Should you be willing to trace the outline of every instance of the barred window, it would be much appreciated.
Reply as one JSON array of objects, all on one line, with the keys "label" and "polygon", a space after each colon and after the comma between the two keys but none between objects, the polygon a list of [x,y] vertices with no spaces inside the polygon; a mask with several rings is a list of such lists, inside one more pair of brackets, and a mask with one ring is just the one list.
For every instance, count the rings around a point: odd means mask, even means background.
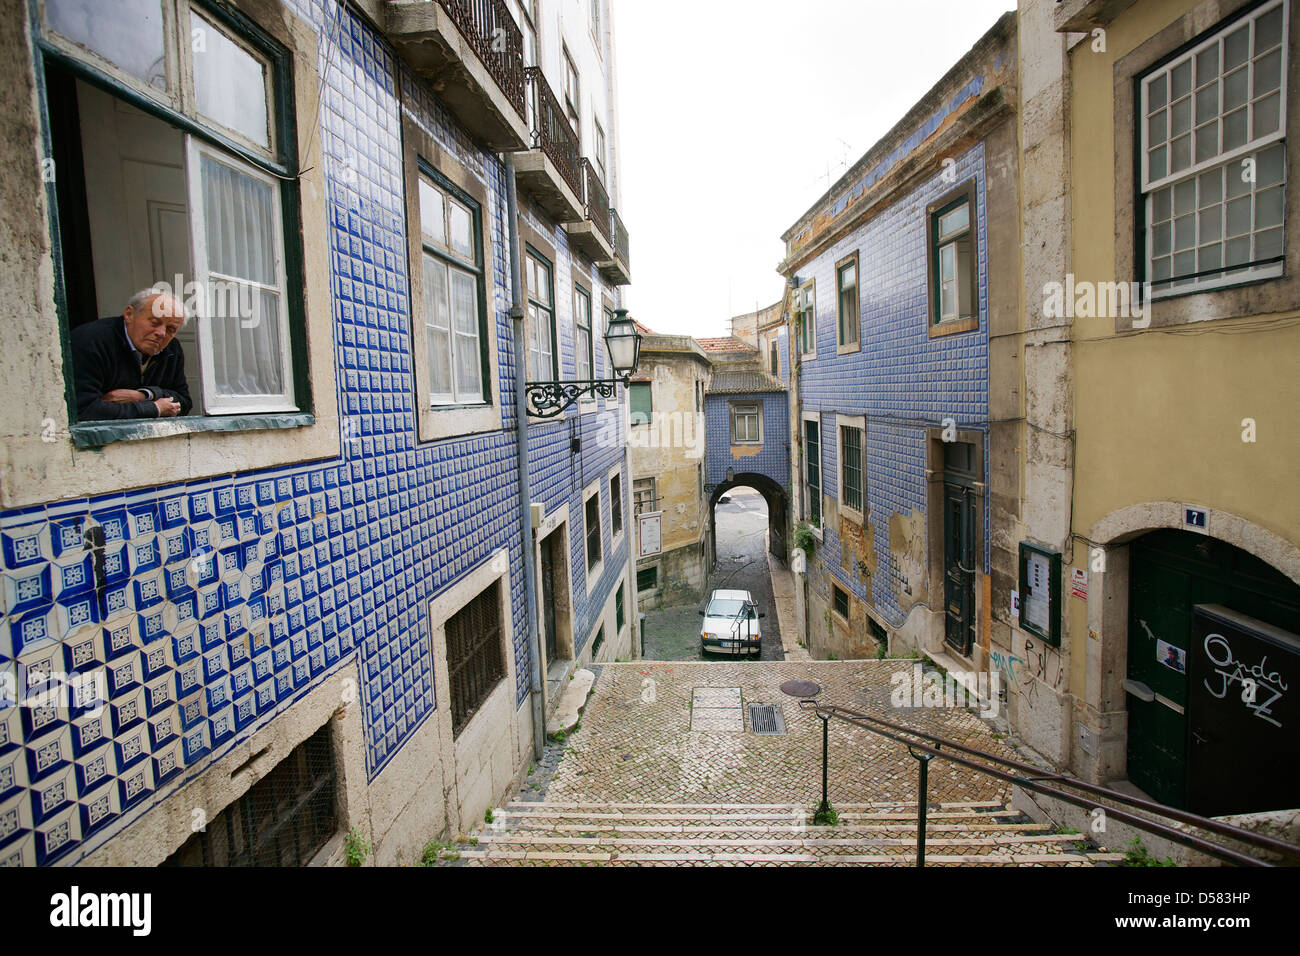
[{"label": "barred window", "polygon": [[446,622],[445,628],[453,729],[453,735],[458,736],[489,695],[505,676],[500,599],[500,582],[496,581]]},{"label": "barred window", "polygon": [[658,510],[658,500],[656,492],[656,478],[647,478],[635,479],[633,487],[634,513],[638,515],[654,512]]},{"label": "barred window", "polygon": [[164,862],[164,866],[253,867],[306,865],[337,831],[335,804],[335,771],[328,723],[286,757],[236,801],[207,823],[204,830],[196,833]]},{"label": "barred window", "polygon": [[842,590],[839,586],[832,584],[834,610],[837,615],[846,620],[848,620],[850,612],[849,597],[848,593]]},{"label": "barred window", "polygon": [[821,523],[821,468],[820,423],[816,421],[806,421],[804,451],[806,501],[805,513],[809,521],[819,527]]},{"label": "barred window", "polygon": [[1282,0],[1272,0],[1207,36],[1188,51],[1144,76],[1140,88],[1141,177],[1144,200],[1146,267],[1154,296],[1209,289],[1249,280],[1282,275],[1284,260],[1283,242],[1288,11]]},{"label": "barred window", "polygon": [[862,433],[860,429],[851,427],[841,427],[841,478],[843,486],[842,504],[846,507],[859,512],[863,511],[862,454]]}]

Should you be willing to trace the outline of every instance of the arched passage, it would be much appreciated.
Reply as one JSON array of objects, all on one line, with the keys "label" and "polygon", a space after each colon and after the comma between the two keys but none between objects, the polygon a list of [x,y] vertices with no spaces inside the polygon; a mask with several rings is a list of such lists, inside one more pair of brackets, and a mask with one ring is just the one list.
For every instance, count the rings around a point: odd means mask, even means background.
[{"label": "arched passage", "polygon": [[729,478],[713,488],[709,504],[710,538],[712,542],[711,567],[717,563],[717,549],[716,507],[720,498],[735,487],[748,487],[762,494],[767,506],[769,525],[769,551],[784,562],[787,557],[786,531],[789,511],[788,497],[784,488],[767,476],[756,473],[743,473]]}]

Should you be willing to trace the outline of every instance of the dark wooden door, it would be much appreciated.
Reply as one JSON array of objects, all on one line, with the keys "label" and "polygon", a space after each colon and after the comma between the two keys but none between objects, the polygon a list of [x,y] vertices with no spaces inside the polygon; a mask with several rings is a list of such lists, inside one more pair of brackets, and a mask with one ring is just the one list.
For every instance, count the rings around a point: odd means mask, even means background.
[{"label": "dark wooden door", "polygon": [[970,489],[950,482],[945,484],[944,497],[945,635],[946,643],[963,656],[969,656],[974,642],[975,610],[974,587],[975,557],[974,550],[975,534],[974,508]]},{"label": "dark wooden door", "polygon": [[558,535],[554,533],[542,540],[541,547],[541,574],[543,607],[542,622],[544,631],[547,662],[555,661],[557,654],[555,595],[555,540]]}]

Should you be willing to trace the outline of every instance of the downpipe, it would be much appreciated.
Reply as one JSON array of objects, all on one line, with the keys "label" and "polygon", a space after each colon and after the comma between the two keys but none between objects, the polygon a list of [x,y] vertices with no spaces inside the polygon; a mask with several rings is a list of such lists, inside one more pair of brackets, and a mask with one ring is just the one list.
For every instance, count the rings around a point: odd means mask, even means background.
[{"label": "downpipe", "polygon": [[536,597],[530,487],[528,469],[528,429],[522,263],[516,173],[513,154],[505,152],[507,210],[510,268],[511,300],[510,315],[512,322],[515,378],[516,436],[522,558],[526,611],[526,624],[530,654],[530,694],[532,709],[534,758],[541,760],[545,743],[545,719],[542,688],[540,633],[537,624],[538,617]]}]

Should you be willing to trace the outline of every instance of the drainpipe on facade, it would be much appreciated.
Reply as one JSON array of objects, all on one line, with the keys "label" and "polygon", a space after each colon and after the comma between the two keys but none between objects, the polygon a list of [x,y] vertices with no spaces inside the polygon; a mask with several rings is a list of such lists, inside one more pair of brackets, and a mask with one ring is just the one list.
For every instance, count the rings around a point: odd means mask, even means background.
[{"label": "drainpipe on facade", "polygon": [[520,502],[521,542],[526,610],[526,624],[530,654],[530,695],[532,704],[534,757],[541,760],[545,739],[545,718],[542,693],[540,636],[537,625],[537,611],[534,579],[531,504],[528,469],[528,429],[522,265],[516,175],[512,154],[506,153],[504,157],[506,168],[506,190],[510,267],[511,301],[510,316],[512,320],[514,362],[518,472],[518,491]]}]

